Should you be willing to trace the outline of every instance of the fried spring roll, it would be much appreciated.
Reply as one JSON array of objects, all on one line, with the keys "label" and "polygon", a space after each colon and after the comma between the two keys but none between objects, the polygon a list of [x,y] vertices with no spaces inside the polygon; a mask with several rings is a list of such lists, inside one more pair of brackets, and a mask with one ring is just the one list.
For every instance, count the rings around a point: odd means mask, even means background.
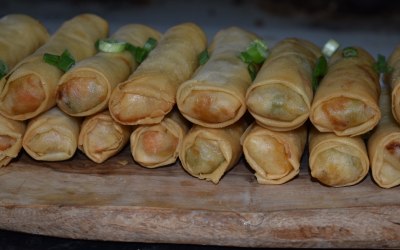
[{"label": "fried spring roll", "polygon": [[382,117],[378,125],[371,136],[368,140],[368,151],[371,163],[372,177],[379,186],[385,188],[390,188],[400,184],[400,127],[392,115],[390,92],[388,89],[384,89],[381,96],[380,105]]},{"label": "fried spring roll", "polygon": [[22,148],[22,139],[25,132],[26,126],[24,122],[11,120],[0,115],[0,167],[6,166],[12,159],[17,157]]},{"label": "fried spring roll", "polygon": [[307,130],[305,126],[301,126],[295,130],[289,131],[272,131],[255,123],[250,126],[242,136],[241,140],[245,157],[250,166],[255,172],[258,183],[263,184],[282,184],[294,178],[299,173],[300,167],[300,163],[307,139]]},{"label": "fried spring roll", "polygon": [[184,169],[191,175],[200,179],[211,181],[215,184],[219,182],[223,175],[236,165],[242,154],[242,148],[240,144],[240,138],[245,130],[247,125],[243,118],[232,125],[224,128],[208,128],[198,125],[194,125],[189,131],[183,140],[183,144],[179,153],[179,158]]},{"label": "fried spring roll", "polygon": [[12,14],[4,16],[0,20],[0,59],[7,65],[9,70],[10,70],[20,61],[35,51],[39,47],[45,43],[48,40],[49,36],[47,29],[37,20],[29,16],[21,14]]},{"label": "fried spring roll", "polygon": [[88,158],[97,163],[102,163],[122,150],[127,143],[128,143],[132,128],[129,126],[122,125],[113,120],[108,111],[104,111],[92,116],[86,117],[82,124],[79,135],[78,142],[78,148],[85,153]]},{"label": "fried spring roll", "polygon": [[313,128],[310,133],[309,140],[309,166],[311,170],[311,175],[323,184],[336,187],[349,186],[359,183],[368,173],[369,169],[369,161],[366,147],[364,141],[360,136],[352,137],[348,137],[338,136],[333,133],[322,133]]},{"label": "fried spring roll", "polygon": [[30,156],[36,160],[47,161],[59,161],[66,160],[72,157],[77,149],[80,124],[80,118],[72,117],[59,110],[56,106],[29,121],[27,127],[22,143],[24,149]]},{"label": "fried spring roll", "polygon": [[236,27],[232,27],[220,31],[216,34],[208,50],[209,50],[210,59],[199,69],[191,79],[183,83],[179,88],[177,92],[177,104],[179,109],[183,116],[193,123],[207,127],[216,128],[225,127],[234,123],[242,117],[246,110],[245,97],[246,91],[252,80],[248,71],[248,65],[241,60],[238,55],[247,48],[252,41],[258,38],[255,34],[246,31]]},{"label": "fried spring roll", "polygon": [[389,85],[391,89],[391,109],[394,117],[396,121],[400,124],[400,45],[395,48],[395,49],[390,56],[388,60],[388,64],[392,71],[387,74],[386,75],[385,80]]},{"label": "fried spring roll", "polygon": [[149,168],[155,168],[168,165],[173,163],[177,160],[180,148],[181,148],[183,139],[189,127],[189,123],[182,117],[178,110],[174,110],[167,115],[159,124],[138,126],[133,132],[130,138],[131,146],[131,152],[134,160],[142,166]]},{"label": "fried spring roll", "polygon": [[108,23],[103,19],[95,15],[89,14],[81,14],[65,22],[47,42],[30,56],[21,61],[10,73],[5,85],[0,94],[0,112],[6,117],[17,120],[26,120],[32,118],[56,105],[56,97],[58,82],[63,73],[60,69],[53,65],[47,63],[42,59],[45,53],[60,55],[67,49],[77,62],[96,53],[95,44],[96,40],[103,38],[108,34]]},{"label": "fried spring roll", "polygon": [[324,132],[333,132],[340,136],[355,136],[363,134],[373,129],[379,121],[381,116],[379,108],[380,83],[378,74],[373,67],[375,61],[369,53],[360,48],[353,48],[358,55],[351,57],[347,57],[343,56],[343,50],[335,53],[328,64],[328,72],[321,82],[317,90],[311,107],[310,120],[319,131]]},{"label": "fried spring roll", "polygon": [[176,92],[180,84],[189,78],[198,66],[198,55],[205,49],[207,41],[206,36],[202,29],[196,25],[191,23],[185,23],[173,27],[166,31],[155,49],[150,52],[147,58],[126,81],[120,84],[113,90],[109,103],[109,109],[114,119],[122,124],[128,125],[147,124],[153,124],[161,122],[165,115],[171,111],[176,101]]},{"label": "fried spring roll", "polygon": [[264,63],[257,75],[253,83],[248,89],[246,95],[246,103],[249,111],[259,124],[272,130],[279,131],[288,131],[299,127],[305,123],[309,116],[313,93],[311,84],[312,78],[312,71],[318,57],[321,56],[320,49],[315,45],[305,40],[290,38],[283,40],[273,47],[269,56]]},{"label": "fried spring roll", "polygon": [[[112,91],[117,84],[127,79],[130,74],[137,68],[138,64],[134,59],[131,53],[127,51],[117,53],[111,53],[101,52],[92,57],[83,60],[76,65],[60,79],[57,97],[57,104],[60,109],[73,116],[88,116],[94,114],[107,108],[109,99]],[[136,24],[130,24],[122,27],[115,32],[111,37],[111,39],[128,42],[137,47],[142,47],[149,38],[159,39],[161,34],[157,31],[147,26]]]}]

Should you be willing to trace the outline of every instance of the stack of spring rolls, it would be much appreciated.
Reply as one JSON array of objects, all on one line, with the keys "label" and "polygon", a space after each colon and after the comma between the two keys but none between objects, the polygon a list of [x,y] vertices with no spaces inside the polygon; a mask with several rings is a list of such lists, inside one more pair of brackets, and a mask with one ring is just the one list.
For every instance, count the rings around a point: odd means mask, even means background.
[{"label": "stack of spring rolls", "polygon": [[[42,161],[61,161],[71,159],[78,149],[94,162],[101,163],[115,155],[128,145],[133,161],[146,168],[156,168],[173,164],[179,159],[182,167],[190,175],[216,184],[236,165],[243,155],[259,184],[283,184],[295,178],[300,170],[301,160],[307,141],[309,148],[309,167],[312,178],[327,186],[339,187],[357,184],[366,177],[371,166],[373,180],[384,189],[400,185],[400,87],[400,47],[396,48],[389,59],[389,70],[385,78],[388,87],[381,91],[378,73],[374,67],[376,62],[368,52],[359,47],[351,47],[351,55],[345,49],[337,51],[328,59],[328,70],[315,91],[312,86],[313,74],[317,61],[322,56],[320,47],[304,39],[286,38],[271,47],[264,62],[256,66],[257,73],[253,79],[249,64],[240,55],[261,37],[238,27],[228,27],[217,32],[208,45],[207,37],[202,28],[193,23],[182,23],[169,28],[163,34],[148,26],[139,24],[129,24],[119,27],[113,34],[109,34],[108,22],[97,15],[81,14],[66,21],[51,36],[40,22],[26,15],[8,15],[0,19],[0,61],[3,72],[0,77],[0,167],[6,166],[23,148],[32,158]],[[74,62],[66,71],[43,58],[48,54],[60,59],[68,51]],[[123,49],[115,51],[99,51],[98,40],[124,45]],[[141,61],[136,56],[147,48],[150,40],[156,43]],[[205,53],[208,59],[203,63],[198,57]]]}]

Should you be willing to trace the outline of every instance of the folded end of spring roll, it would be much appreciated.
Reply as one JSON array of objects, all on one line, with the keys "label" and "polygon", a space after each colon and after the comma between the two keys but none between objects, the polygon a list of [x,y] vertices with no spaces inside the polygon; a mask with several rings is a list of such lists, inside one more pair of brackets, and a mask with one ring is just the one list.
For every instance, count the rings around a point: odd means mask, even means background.
[{"label": "folded end of spring roll", "polygon": [[255,124],[251,125],[242,136],[242,144],[245,157],[250,166],[255,172],[258,183],[263,184],[282,184],[294,178],[299,173],[301,156],[302,156],[307,138],[307,130],[305,126],[303,126],[295,130],[286,132],[278,132],[267,129]]},{"label": "folded end of spring roll", "polygon": [[113,120],[108,111],[105,111],[93,116],[88,117],[83,121],[78,141],[78,148],[85,153],[86,156],[96,163],[102,163],[122,150],[129,140],[129,136],[131,131],[131,127],[122,125]]},{"label": "folded end of spring roll", "polygon": [[25,123],[19,121],[15,121],[4,117],[0,115],[0,167],[7,166],[12,159],[17,157],[22,147],[22,139],[26,128]]},{"label": "folded end of spring roll", "polygon": [[400,123],[400,46],[398,46],[392,53],[388,60],[388,64],[391,69],[391,71],[385,74],[385,82],[389,84],[391,91],[391,108],[393,116],[398,123]]},{"label": "folded end of spring roll", "polygon": [[328,186],[338,187],[354,185],[358,183],[368,174],[369,168],[369,160],[365,144],[361,137],[342,137],[338,136],[333,133],[319,133],[316,129],[312,129],[310,133],[309,146],[309,165],[312,177],[316,178],[320,182]]},{"label": "folded end of spring roll", "polygon": [[137,127],[132,133],[130,138],[131,146],[130,146],[133,159],[142,166],[148,168],[155,168],[168,165],[176,162],[183,139],[188,129],[188,123],[180,115],[178,111],[171,113],[158,124],[152,125],[142,125]]},{"label": "folded end of spring roll", "polygon": [[77,118],[71,117],[65,114],[57,108],[53,108],[29,121],[22,143],[25,150],[30,156],[36,160],[47,161],[60,161],[69,159],[73,156],[77,148],[79,132],[80,122]]}]

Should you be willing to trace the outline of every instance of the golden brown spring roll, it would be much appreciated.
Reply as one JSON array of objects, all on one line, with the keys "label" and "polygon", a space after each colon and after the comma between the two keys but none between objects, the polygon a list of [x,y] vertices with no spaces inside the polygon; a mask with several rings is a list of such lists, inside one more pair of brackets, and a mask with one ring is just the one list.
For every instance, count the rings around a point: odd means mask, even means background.
[{"label": "golden brown spring roll", "polygon": [[191,175],[200,179],[211,181],[215,184],[219,182],[223,175],[236,165],[242,154],[242,148],[240,144],[240,139],[246,128],[247,122],[246,124],[243,118],[232,125],[224,128],[208,128],[198,125],[194,125],[189,131],[185,137],[179,153],[179,158],[184,169]]},{"label": "golden brown spring roll", "polygon": [[313,127],[310,132],[309,141],[309,165],[312,176],[325,185],[336,187],[349,186],[359,183],[368,173],[369,169],[369,161],[366,146],[361,136],[351,137],[338,136],[333,133],[323,133],[318,131]]},{"label": "golden brown spring roll", "polygon": [[299,127],[304,124],[308,118],[313,97],[312,83],[312,73],[316,60],[321,54],[320,49],[315,45],[305,40],[292,38],[288,38],[281,41],[271,49],[271,52],[258,73],[253,83],[248,89],[246,95],[246,103],[249,111],[259,124],[272,130],[279,131],[288,131]]},{"label": "golden brown spring roll", "polygon": [[180,84],[189,78],[198,66],[198,55],[205,49],[207,41],[206,36],[202,29],[193,23],[185,23],[170,28],[162,37],[156,48],[151,51],[148,56],[128,79],[128,80],[120,84],[113,90],[109,103],[109,109],[114,119],[122,124],[130,125],[159,123],[172,109],[175,103],[176,92]]},{"label": "golden brown spring roll", "polygon": [[37,20],[29,16],[21,14],[12,14],[4,16],[0,20],[0,58],[7,66],[9,70],[10,70],[20,61],[35,51],[39,47],[45,43],[48,40],[49,36],[47,29]]},{"label": "golden brown spring roll", "polygon": [[315,94],[310,113],[310,120],[319,131],[324,132],[333,132],[340,136],[354,136],[363,134],[373,129],[380,120],[379,100],[380,88],[379,77],[373,66],[375,61],[368,52],[360,48],[354,48],[359,55],[348,58],[343,57],[343,51],[337,51],[330,60],[328,64],[328,71],[326,75],[322,80]]},{"label": "golden brown spring roll", "polygon": [[382,117],[378,125],[371,136],[368,140],[368,150],[372,173],[372,177],[379,186],[385,188],[390,188],[400,184],[400,127],[394,118],[392,114],[390,93],[390,89],[383,89],[380,101],[380,105]]},{"label": "golden brown spring roll", "polygon": [[399,124],[400,122],[400,45],[394,49],[388,60],[388,64],[391,70],[391,71],[387,73],[385,77],[385,81],[389,84],[391,91],[391,109],[394,117]]},{"label": "golden brown spring roll", "polygon": [[85,153],[88,158],[97,163],[102,163],[122,150],[127,143],[128,143],[132,128],[129,126],[122,125],[113,120],[108,111],[104,111],[92,116],[86,117],[82,124],[79,135],[78,144],[78,148]]},{"label": "golden brown spring roll", "polygon": [[96,53],[95,44],[96,40],[103,38],[108,34],[108,23],[103,19],[95,15],[89,14],[81,14],[63,23],[56,33],[41,47],[30,56],[26,58],[17,65],[10,74],[3,89],[0,94],[0,113],[9,118],[17,120],[26,120],[32,118],[56,105],[56,96],[58,81],[64,72],[55,66],[47,63],[42,59],[45,53],[60,55],[67,49],[77,62]]},{"label": "golden brown spring roll", "polygon": [[305,125],[291,131],[273,131],[263,127],[255,123],[253,123],[245,132],[242,137],[241,140],[245,157],[250,166],[255,172],[258,183],[263,184],[282,184],[294,178],[299,173],[300,167],[300,163],[307,139],[307,130]]},{"label": "golden brown spring roll", "polygon": [[189,123],[182,117],[178,110],[174,110],[167,115],[159,124],[149,125],[140,125],[134,130],[130,138],[130,146],[132,155],[135,161],[141,165],[148,168],[154,168],[168,165],[176,162],[183,139],[189,127]]},{"label": "golden brown spring roll", "polygon": [[26,126],[24,122],[11,120],[0,115],[0,167],[6,166],[12,159],[17,157],[22,148],[22,139],[25,132]]},{"label": "golden brown spring roll", "polygon": [[36,160],[47,161],[59,161],[66,160],[72,157],[77,149],[80,124],[80,118],[72,117],[59,110],[56,106],[29,121],[27,127],[22,143],[24,149],[30,156]]},{"label": "golden brown spring roll", "polygon": [[206,63],[196,71],[195,75],[189,80],[183,83],[179,88],[177,92],[177,104],[179,109],[183,116],[193,123],[207,127],[216,128],[225,127],[234,123],[242,117],[246,110],[245,99],[245,93],[252,80],[248,71],[248,65],[241,60],[238,55],[248,47],[251,42],[258,38],[255,34],[246,31],[236,27],[232,27],[220,31],[216,34],[208,50],[210,57]]},{"label": "golden brown spring roll", "polygon": [[[134,59],[131,53],[127,51],[116,53],[112,53],[100,52],[94,56],[81,61],[60,78],[57,99],[57,104],[60,109],[73,116],[86,116],[94,114],[107,108],[109,99],[112,91],[117,84],[127,79],[130,74],[137,68],[138,64]],[[142,47],[149,38],[159,39],[161,34],[157,31],[147,26],[136,24],[124,25],[114,33],[110,38],[120,41],[128,42],[137,47]]]}]

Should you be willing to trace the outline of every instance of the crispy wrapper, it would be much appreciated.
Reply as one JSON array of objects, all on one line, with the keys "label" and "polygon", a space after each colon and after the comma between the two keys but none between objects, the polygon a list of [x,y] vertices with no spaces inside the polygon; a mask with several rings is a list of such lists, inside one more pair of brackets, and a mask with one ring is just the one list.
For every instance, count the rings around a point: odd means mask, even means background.
[{"label": "crispy wrapper", "polygon": [[362,49],[357,47],[353,48],[359,53],[354,57],[346,58],[342,55],[342,51],[337,51],[330,60],[328,64],[328,73],[322,80],[315,94],[313,102],[311,107],[310,120],[319,131],[324,132],[333,132],[340,136],[355,136],[363,134],[373,129],[379,121],[381,116],[379,108],[379,103],[380,88],[379,77],[373,66],[375,61],[369,53]]},{"label": "crispy wrapper", "polygon": [[30,156],[36,160],[47,161],[59,161],[66,160],[72,157],[77,149],[80,124],[80,118],[72,117],[59,110],[56,106],[29,121],[27,127],[22,143],[24,149]]},{"label": "crispy wrapper", "polygon": [[352,137],[348,137],[338,136],[333,133],[321,133],[313,127],[310,132],[309,141],[309,166],[311,170],[311,175],[322,183],[328,186],[338,187],[354,185],[358,183],[368,174],[369,168],[369,161],[366,147],[364,141],[360,136]]},{"label": "crispy wrapper", "polygon": [[245,157],[250,166],[255,172],[258,183],[263,184],[282,184],[289,181],[299,174],[300,167],[300,163],[307,139],[307,130],[305,125],[291,131],[274,131],[263,127],[255,123],[253,123],[245,132],[242,137],[241,140]]},{"label": "crispy wrapper", "polygon": [[388,60],[388,64],[390,68],[389,72],[385,75],[385,82],[390,85],[391,93],[391,108],[393,115],[394,119],[399,123],[400,123],[400,45],[394,49]]},{"label": "crispy wrapper", "polygon": [[78,142],[78,147],[88,158],[97,163],[102,163],[122,150],[125,146],[128,143],[132,128],[129,126],[122,125],[113,120],[108,110],[85,118],[82,124],[79,135]]},{"label": "crispy wrapper", "polygon": [[[88,116],[104,110],[108,107],[108,103],[112,90],[121,82],[127,79],[132,72],[137,68],[138,64],[134,59],[131,53],[127,51],[117,53],[112,53],[100,52],[94,56],[81,61],[77,64],[69,71],[63,75],[59,82],[59,86],[57,96],[57,104],[60,109],[73,116]],[[136,24],[131,24],[120,27],[111,37],[111,39],[128,42],[137,47],[142,47],[150,37],[159,40],[161,34],[157,31],[147,26]]]},{"label": "crispy wrapper", "polygon": [[247,124],[243,118],[232,125],[224,128],[208,128],[198,125],[194,125],[185,136],[182,147],[179,153],[179,158],[184,169],[191,175],[200,179],[211,181],[215,184],[219,182],[223,175],[236,165],[242,154],[242,148],[240,144],[240,138],[244,132],[247,126]]},{"label": "crispy wrapper", "polygon": [[299,127],[305,123],[309,116],[313,96],[312,85],[312,72],[317,58],[321,56],[320,49],[315,45],[305,40],[292,38],[288,38],[281,41],[271,49],[271,53],[264,63],[257,75],[253,83],[248,89],[246,95],[246,103],[249,111],[259,124],[264,127],[277,131],[288,131]]},{"label": "crispy wrapper", "polygon": [[7,118],[0,115],[0,167],[6,166],[12,159],[17,157],[22,148],[22,139],[25,132],[26,126],[24,122],[19,121],[15,121]]},{"label": "crispy wrapper", "polygon": [[128,79],[128,80],[120,84],[113,90],[109,103],[109,109],[114,119],[122,124],[131,125],[159,123],[172,109],[176,101],[176,92],[181,83],[190,78],[198,66],[198,55],[205,49],[207,41],[206,35],[202,29],[193,23],[185,23],[171,27],[162,37],[156,48],[151,51],[148,56]]},{"label": "crispy wrapper", "polygon": [[225,127],[234,123],[241,118],[246,111],[245,96],[246,91],[252,80],[248,71],[248,65],[241,60],[238,55],[247,48],[252,41],[258,38],[255,34],[246,31],[236,27],[232,27],[220,31],[216,34],[208,50],[210,57],[206,63],[196,71],[195,75],[189,80],[183,83],[179,88],[177,92],[177,105],[183,116],[193,123],[207,127],[216,128]]},{"label": "crispy wrapper", "polygon": [[189,124],[183,117],[178,110],[174,110],[167,115],[160,123],[152,125],[141,125],[136,128],[131,135],[130,140],[131,145],[130,146],[132,155],[135,161],[145,168],[155,168],[175,163],[178,157],[180,148],[181,148],[183,139],[189,128]]},{"label": "crispy wrapper", "polygon": [[7,64],[9,71],[20,61],[35,51],[39,47],[45,43],[48,40],[49,36],[47,29],[37,20],[29,16],[21,14],[12,14],[4,16],[0,20],[0,60]]},{"label": "crispy wrapper", "polygon": [[390,188],[400,184],[400,127],[394,118],[392,114],[390,92],[388,89],[384,89],[381,96],[380,105],[382,117],[378,125],[371,136],[368,140],[368,151],[371,163],[372,177],[379,186],[385,188]]},{"label": "crispy wrapper", "polygon": [[47,63],[42,59],[45,53],[60,55],[67,49],[77,62],[96,53],[95,44],[96,40],[103,38],[108,34],[108,23],[103,19],[95,15],[89,14],[81,14],[63,23],[56,33],[41,47],[30,56],[21,61],[10,73],[4,86],[1,90],[0,97],[0,112],[5,116],[17,120],[26,120],[32,118],[56,105],[56,97],[58,82],[64,72],[54,66]]}]

